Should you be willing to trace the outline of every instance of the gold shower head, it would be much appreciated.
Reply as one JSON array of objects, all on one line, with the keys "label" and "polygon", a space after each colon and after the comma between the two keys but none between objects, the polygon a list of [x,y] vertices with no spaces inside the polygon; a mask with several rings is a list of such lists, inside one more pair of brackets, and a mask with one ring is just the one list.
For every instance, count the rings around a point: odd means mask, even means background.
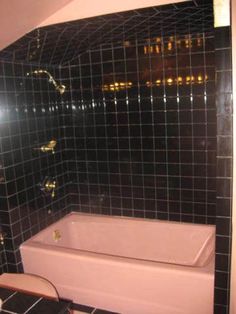
[{"label": "gold shower head", "polygon": [[61,95],[65,92],[66,86],[62,84],[60,84],[55,87],[56,89]]}]

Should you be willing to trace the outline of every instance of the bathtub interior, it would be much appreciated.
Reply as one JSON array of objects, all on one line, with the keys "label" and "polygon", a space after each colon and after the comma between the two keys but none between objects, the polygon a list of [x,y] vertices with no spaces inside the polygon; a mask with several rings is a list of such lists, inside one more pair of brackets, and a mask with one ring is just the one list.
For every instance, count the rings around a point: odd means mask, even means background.
[{"label": "bathtub interior", "polygon": [[123,257],[149,261],[159,262],[197,267],[201,267],[207,265],[214,255],[215,247],[215,227],[211,225],[201,225],[186,223],[169,222],[146,219],[113,217],[107,216],[76,213],[72,212],[61,220],[47,228],[29,240],[29,242],[38,243],[48,246],[52,246],[102,254],[113,256]]}]

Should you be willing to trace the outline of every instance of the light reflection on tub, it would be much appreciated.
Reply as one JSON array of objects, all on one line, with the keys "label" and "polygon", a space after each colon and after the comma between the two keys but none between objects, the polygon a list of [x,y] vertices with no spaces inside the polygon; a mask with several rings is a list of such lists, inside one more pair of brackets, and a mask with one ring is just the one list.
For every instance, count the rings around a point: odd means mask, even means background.
[{"label": "light reflection on tub", "polygon": [[131,218],[125,218],[75,213],[71,213],[22,244],[20,249],[25,272],[41,275],[48,279],[56,286],[61,297],[71,299],[75,302],[126,314],[172,314],[176,313],[193,314],[213,314],[214,259],[215,230],[214,226]]}]

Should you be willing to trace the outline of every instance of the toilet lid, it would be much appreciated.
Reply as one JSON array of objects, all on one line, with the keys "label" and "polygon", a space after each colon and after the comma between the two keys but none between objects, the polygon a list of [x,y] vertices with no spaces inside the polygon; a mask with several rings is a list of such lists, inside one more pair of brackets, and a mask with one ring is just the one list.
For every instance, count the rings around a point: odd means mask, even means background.
[{"label": "toilet lid", "polygon": [[30,274],[23,274],[3,273],[0,277],[0,285],[5,287],[19,290],[32,293],[33,294],[37,294],[41,296],[44,296],[48,298],[52,298],[58,300],[58,294],[55,287],[49,281],[42,277]]}]

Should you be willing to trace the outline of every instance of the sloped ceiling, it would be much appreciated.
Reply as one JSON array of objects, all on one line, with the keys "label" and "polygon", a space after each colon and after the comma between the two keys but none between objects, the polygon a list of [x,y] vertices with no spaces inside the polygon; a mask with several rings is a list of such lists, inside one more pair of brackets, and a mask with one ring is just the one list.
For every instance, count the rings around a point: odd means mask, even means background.
[{"label": "sloped ceiling", "polygon": [[83,1],[79,0],[73,0],[67,5],[62,8],[42,22],[39,26],[45,26],[53,24],[81,19],[102,15],[120,12],[137,9],[148,7],[155,6],[163,5],[173,3],[189,1],[190,0],[131,0],[125,1],[115,0],[111,1],[103,0],[96,1],[92,0]]},{"label": "sloped ceiling", "polygon": [[7,46],[16,40],[34,29],[46,19],[58,10],[67,5],[67,4],[73,0],[56,0],[51,1],[45,0],[1,0],[0,3],[0,50]]},{"label": "sloped ceiling", "polygon": [[6,0],[0,0],[0,50],[8,46],[27,33],[38,27],[74,20],[100,15],[118,12],[170,3],[180,2],[182,0],[139,0],[119,1],[115,1],[99,0],[101,1],[87,0],[85,1],[79,0]]},{"label": "sloped ceiling", "polygon": [[77,64],[77,57],[89,49],[96,49],[102,45],[108,45],[114,43],[117,45],[125,45],[126,41],[130,42],[138,40],[147,44],[149,33],[154,38],[159,36],[163,37],[176,35],[181,36],[191,33],[192,34],[212,31],[213,27],[213,21],[212,0],[196,0],[183,3],[173,4],[146,8],[110,14],[52,25],[40,28],[27,34],[0,52],[0,58],[13,61],[33,62],[38,64],[57,65]]}]

